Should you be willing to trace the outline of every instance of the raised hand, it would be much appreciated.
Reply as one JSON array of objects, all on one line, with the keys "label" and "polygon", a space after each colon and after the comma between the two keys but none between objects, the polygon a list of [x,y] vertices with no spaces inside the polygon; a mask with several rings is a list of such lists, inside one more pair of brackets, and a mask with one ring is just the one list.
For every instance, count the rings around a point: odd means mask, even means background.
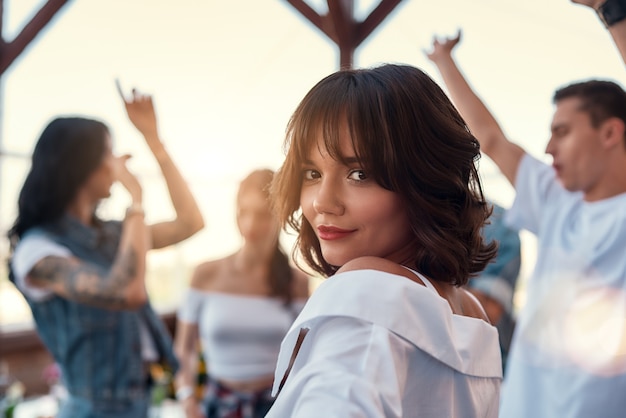
[{"label": "raised hand", "polygon": [[[116,79],[118,92],[124,103],[126,111],[131,122],[142,134],[150,150],[158,163],[166,183],[167,187],[176,215],[175,220],[160,222],[148,226],[151,240],[151,249],[162,248],[177,243],[189,237],[204,227],[204,223],[202,215],[188,184],[173,161],[159,135],[155,110],[151,96],[142,94],[134,88],[130,97],[126,96]],[[126,187],[133,198],[133,202],[141,202],[141,188],[133,182],[134,176],[126,168],[125,162],[128,157],[122,157],[119,174],[119,180]]]},{"label": "raised hand", "polygon": [[452,51],[456,45],[460,42],[462,33],[460,29],[459,29],[455,37],[449,38],[445,38],[441,39],[435,36],[433,39],[432,50],[429,52],[425,51],[426,56],[432,61],[436,62],[441,59],[450,57]]},{"label": "raised hand", "polygon": [[116,80],[117,89],[124,103],[127,114],[133,125],[146,137],[157,137],[158,131],[156,114],[151,96],[140,93],[137,89],[133,88],[131,92],[131,96],[127,97],[122,90],[118,80]]},{"label": "raised hand", "polygon": [[[613,7],[609,7],[609,9],[613,9],[616,7],[624,7],[622,0],[571,0],[572,3],[582,5],[590,8],[596,11],[604,25],[609,25],[608,30],[612,38],[615,45],[619,50],[622,60],[626,65],[626,21],[621,14],[617,13],[617,20],[611,19],[610,23],[606,22],[606,13],[598,11],[606,2],[608,6],[613,5]],[[613,13],[609,13],[610,16]]]}]

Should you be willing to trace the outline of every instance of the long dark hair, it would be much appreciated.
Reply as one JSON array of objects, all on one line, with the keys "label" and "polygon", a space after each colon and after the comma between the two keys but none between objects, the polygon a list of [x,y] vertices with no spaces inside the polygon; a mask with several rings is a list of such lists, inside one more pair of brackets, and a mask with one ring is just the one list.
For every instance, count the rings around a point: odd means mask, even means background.
[{"label": "long dark hair", "polygon": [[[293,299],[292,290],[293,273],[289,262],[289,258],[282,249],[278,240],[271,258],[268,279],[271,295],[284,299],[286,305],[290,305]],[[252,172],[240,182],[238,196],[245,193],[253,192],[262,193],[267,200],[268,208],[271,208],[269,189],[275,173],[269,169],[259,169]]]},{"label": "long dark hair", "polygon": [[308,92],[290,119],[285,142],[286,160],[276,176],[272,190],[275,206],[284,227],[291,226],[298,234],[297,247],[306,262],[313,270],[326,276],[334,274],[340,266],[329,265],[323,257],[319,242],[311,226],[299,210],[303,164],[319,134],[323,135],[325,148],[333,158],[342,161],[338,131],[342,123],[347,123],[359,162],[381,187],[399,194],[405,201],[413,234],[412,255],[408,265],[435,280],[460,286],[466,284],[470,277],[481,271],[496,254],[497,244],[483,242],[481,230],[492,209],[485,201],[475,163],[480,157],[479,143],[469,131],[465,123],[442,89],[424,72],[412,66],[388,64],[371,69],[341,70],[323,79]]},{"label": "long dark hair", "polygon": [[21,238],[24,233],[33,227],[50,223],[59,219],[89,176],[101,164],[106,148],[106,140],[109,133],[108,127],[100,121],[78,117],[65,117],[52,120],[42,132],[33,151],[31,167],[20,192],[18,200],[18,215],[8,234],[9,238],[13,243]]}]

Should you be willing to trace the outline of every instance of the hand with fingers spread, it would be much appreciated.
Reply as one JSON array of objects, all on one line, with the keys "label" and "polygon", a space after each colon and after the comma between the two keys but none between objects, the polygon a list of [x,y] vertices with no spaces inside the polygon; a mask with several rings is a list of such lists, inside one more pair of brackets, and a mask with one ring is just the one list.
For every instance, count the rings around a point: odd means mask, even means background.
[{"label": "hand with fingers spread", "polygon": [[433,37],[433,43],[431,52],[425,52],[426,56],[432,61],[436,63],[441,59],[450,58],[452,51],[456,46],[460,42],[462,33],[459,28],[455,37],[449,38],[443,38],[443,40],[437,37]]}]

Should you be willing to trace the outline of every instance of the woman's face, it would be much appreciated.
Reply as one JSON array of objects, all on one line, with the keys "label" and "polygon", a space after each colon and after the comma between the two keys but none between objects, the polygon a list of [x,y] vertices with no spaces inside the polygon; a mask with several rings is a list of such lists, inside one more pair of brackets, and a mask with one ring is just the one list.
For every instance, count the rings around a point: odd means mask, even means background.
[{"label": "woman's face", "polygon": [[105,145],[104,154],[99,166],[92,172],[85,184],[86,189],[92,197],[96,200],[107,198],[110,196],[110,190],[115,180],[115,157],[112,151],[112,142],[110,136],[107,134]]},{"label": "woman's face", "polygon": [[244,190],[239,193],[237,204],[237,224],[240,232],[246,244],[257,245],[275,245],[279,232],[279,225],[277,220],[270,208],[267,196],[260,191],[252,190]]},{"label": "woman's face", "polygon": [[358,163],[348,130],[345,124],[340,133],[341,154],[348,163],[345,164],[332,158],[325,149],[322,136],[312,146],[303,167],[300,203],[304,216],[311,225],[320,243],[323,257],[329,264],[340,267],[350,260],[364,256],[373,256],[385,258],[398,263],[402,263],[407,260],[411,250],[412,235],[407,211],[400,195],[383,188],[371,178]]}]

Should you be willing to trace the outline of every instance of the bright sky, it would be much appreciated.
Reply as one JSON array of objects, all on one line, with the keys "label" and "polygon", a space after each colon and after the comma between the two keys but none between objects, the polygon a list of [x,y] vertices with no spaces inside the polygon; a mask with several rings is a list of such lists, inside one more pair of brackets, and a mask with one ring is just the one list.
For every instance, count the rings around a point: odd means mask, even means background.
[{"label": "bright sky", "polygon": [[[287,119],[305,93],[319,80],[338,68],[338,49],[284,0],[179,0],[175,2],[151,0],[70,1],[2,78],[1,145],[7,152],[29,155],[42,128],[57,114],[80,114],[104,119],[113,130],[116,151],[133,153],[132,167],[145,183],[148,220],[162,220],[172,214],[157,168],[141,138],[127,120],[113,82],[118,76],[125,88],[135,87],[154,95],[163,140],[189,182],[205,214],[208,225],[205,230],[178,247],[152,257],[153,266],[186,265],[227,254],[237,248],[239,239],[234,220],[234,195],[237,182],[249,171],[258,167],[278,168],[283,158],[281,146]],[[356,53],[355,66],[364,67],[384,62],[399,62],[417,65],[440,81],[434,66],[423,56],[434,34],[452,35],[461,27],[465,36],[455,55],[466,75],[512,138],[533,154],[542,157],[553,109],[551,99],[554,89],[570,82],[596,76],[624,82],[624,66],[608,34],[591,10],[564,0],[404,0]],[[0,200],[0,227],[6,231],[15,215],[15,202],[29,162],[27,158],[7,158],[2,162]],[[11,40],[42,0],[5,0],[5,40]],[[511,204],[513,192],[486,157],[480,165],[488,196],[505,205]],[[107,215],[120,215],[126,202],[123,192],[115,190],[120,196],[102,208]],[[356,1],[359,12],[363,15],[379,1]],[[326,1],[316,0],[309,3],[322,11]],[[180,266],[172,274],[189,273]]]}]

